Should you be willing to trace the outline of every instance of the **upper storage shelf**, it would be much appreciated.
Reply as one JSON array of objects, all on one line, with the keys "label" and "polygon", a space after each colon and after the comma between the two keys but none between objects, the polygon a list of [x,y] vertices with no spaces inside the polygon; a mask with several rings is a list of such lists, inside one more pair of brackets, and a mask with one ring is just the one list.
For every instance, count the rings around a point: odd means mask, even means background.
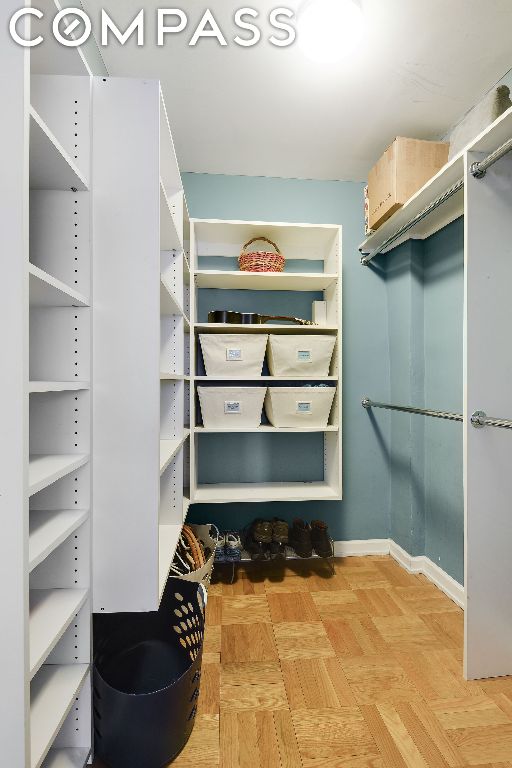
[{"label": "upper storage shelf", "polygon": [[338,274],[316,273],[293,273],[289,272],[275,273],[237,272],[217,270],[197,270],[195,274],[195,283],[198,288],[235,289],[272,291],[323,291],[338,280]]},{"label": "upper storage shelf", "polygon": [[[306,273],[311,279],[318,278],[320,273],[327,273],[330,277],[337,276],[340,250],[340,228],[334,225],[320,225],[269,223],[255,221],[194,220],[196,268],[207,269],[208,258],[215,259],[215,269],[225,269],[217,264],[220,256],[231,260],[238,258],[243,245],[255,237],[265,237],[276,243],[287,262],[286,272]],[[300,262],[317,262],[313,269],[300,268]],[[259,250],[272,247],[255,242],[254,249]],[[227,260],[226,270],[237,268]],[[293,287],[288,290],[301,290]]]},{"label": "upper storage shelf", "polygon": [[60,190],[64,191],[74,189],[83,191],[88,189],[88,184],[69,155],[59,142],[35,109],[31,106],[30,111],[30,189]]},{"label": "upper storage shelf", "polygon": [[[385,253],[410,239],[425,239],[464,214],[464,193],[463,189],[465,157],[466,152],[492,153],[512,137],[512,107],[480,134],[462,151],[451,160],[392,216],[360,245],[359,249],[363,256],[369,255],[370,260],[377,251]],[[457,191],[426,214],[425,210],[459,182],[459,187]],[[423,217],[398,237],[393,237],[406,225],[424,213]]]}]

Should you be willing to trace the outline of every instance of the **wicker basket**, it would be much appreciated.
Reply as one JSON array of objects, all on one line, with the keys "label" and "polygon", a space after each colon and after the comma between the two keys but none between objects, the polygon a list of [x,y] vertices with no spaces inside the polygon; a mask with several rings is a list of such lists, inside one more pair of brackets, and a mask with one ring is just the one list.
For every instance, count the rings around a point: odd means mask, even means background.
[{"label": "wicker basket", "polygon": [[[284,272],[285,258],[281,253],[277,245],[266,237],[257,237],[252,239],[243,246],[242,252],[239,258],[239,266],[241,271],[256,272]],[[271,245],[275,250],[275,252],[267,251],[247,251],[247,247],[258,241],[263,241]]]},{"label": "wicker basket", "polygon": [[196,525],[192,524],[189,526],[196,538],[202,542],[204,546],[208,547],[211,551],[210,556],[203,565],[190,573],[178,576],[174,578],[193,582],[197,582],[202,584],[207,589],[210,583],[214,565],[215,551],[215,541],[211,535],[211,528],[215,529],[218,536],[218,531],[213,524],[207,525]]}]

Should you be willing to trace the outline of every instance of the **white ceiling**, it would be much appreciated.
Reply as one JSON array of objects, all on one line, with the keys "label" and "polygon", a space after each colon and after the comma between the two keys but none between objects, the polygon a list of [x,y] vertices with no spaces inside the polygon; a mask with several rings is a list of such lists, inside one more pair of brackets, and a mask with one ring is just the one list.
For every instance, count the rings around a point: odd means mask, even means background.
[{"label": "white ceiling", "polygon": [[[209,5],[189,1],[175,4],[189,14],[189,29],[178,35],[170,35],[164,49],[154,45],[156,8],[166,6],[156,0],[82,0],[97,25],[100,8],[105,8],[123,30],[142,6],[146,9],[147,43],[140,49],[131,41],[122,47],[114,41],[101,51],[111,76],[158,77],[162,82],[181,170],[197,172],[321,179],[365,180],[368,170],[396,135],[432,139],[441,137],[511,68],[512,3],[508,0],[362,0],[367,22],[367,38],[356,55],[336,65],[314,64],[305,59],[298,45],[279,49],[266,43],[268,11],[280,4],[275,0],[254,0],[250,6],[260,10],[264,37],[255,48],[242,48],[231,42],[236,32],[232,19],[235,10],[244,6],[240,0],[210,0]],[[187,44],[206,7],[211,8],[230,43],[225,49],[211,39],[202,39],[194,49]],[[301,0],[287,0],[285,6],[297,10]]]}]

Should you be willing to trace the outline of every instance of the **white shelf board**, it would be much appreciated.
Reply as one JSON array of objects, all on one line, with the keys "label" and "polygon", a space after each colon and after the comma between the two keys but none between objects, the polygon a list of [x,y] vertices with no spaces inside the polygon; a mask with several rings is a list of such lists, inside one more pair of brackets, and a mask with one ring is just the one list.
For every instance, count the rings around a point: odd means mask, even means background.
[{"label": "white shelf board", "polygon": [[71,158],[53,134],[35,109],[31,105],[30,110],[30,189],[61,190],[65,191],[74,188],[81,191],[88,189],[88,184]]},{"label": "white shelf board", "polygon": [[30,590],[29,596],[30,606],[29,633],[30,661],[29,660],[30,680],[36,674],[46,659],[62,637],[77,613],[81,610],[88,596],[88,591],[83,589],[49,589],[45,590]]},{"label": "white shelf board", "polygon": [[246,272],[215,270],[198,270],[194,272],[196,287],[202,288],[253,290],[306,291],[323,291],[338,280],[338,275],[326,273],[269,273]]},{"label": "white shelf board", "polygon": [[168,284],[164,276],[162,274],[160,284],[160,304],[161,314],[166,315],[178,315],[185,317],[184,311],[176,296],[173,294],[172,289]]},{"label": "white shelf board", "polygon": [[[361,244],[360,249],[362,253],[372,252],[404,225],[420,213],[435,199],[445,192],[464,176],[464,168],[463,155],[459,153],[448,163],[381,226]],[[464,214],[464,193],[463,188],[392,244],[391,249],[409,239],[425,239]]]},{"label": "white shelf board", "polygon": [[210,323],[196,323],[193,328],[200,333],[264,333],[268,334],[272,333],[288,335],[301,334],[336,334],[339,329],[335,326],[304,325],[254,324],[232,324]]},{"label": "white shelf board", "polygon": [[160,251],[183,250],[183,244],[176,226],[176,223],[169,204],[162,181],[160,181]]},{"label": "white shelf board", "polygon": [[185,285],[189,285],[190,283],[190,266],[187,255],[184,250],[183,255],[183,277]]},{"label": "white shelf board", "polygon": [[324,482],[312,482],[310,483],[264,483],[216,484],[198,485],[191,501],[193,503],[216,503],[282,501],[322,500],[338,500],[340,497],[337,491]]},{"label": "white shelf board", "polygon": [[174,194],[182,189],[182,181],[175,149],[165,104],[162,92],[160,90],[160,174],[163,185],[168,195]]},{"label": "white shelf board", "polygon": [[190,500],[189,496],[185,493],[184,492],[183,499],[183,522],[185,523],[191,503]]},{"label": "white shelf board", "polygon": [[185,429],[182,437],[178,439],[166,439],[160,440],[160,476],[166,470],[181,448],[190,434],[190,429]]},{"label": "white shelf board", "polygon": [[199,426],[195,427],[194,432],[198,434],[229,433],[289,433],[315,433],[336,432],[340,431],[338,426],[330,425],[324,428],[280,428],[267,425],[260,425],[259,427],[251,428],[232,428],[228,429],[214,428],[207,428]]},{"label": "white shelf board", "polygon": [[29,465],[29,496],[36,493],[81,467],[89,461],[89,456],[81,454],[64,454],[52,455],[36,454],[30,456]]},{"label": "white shelf board", "polygon": [[50,275],[35,265],[29,263],[29,296],[30,306],[41,307],[85,307],[89,306],[88,300],[85,296],[74,290],[64,283]]},{"label": "white shelf board", "polygon": [[169,574],[170,567],[171,567],[182,528],[182,524],[174,524],[172,525],[159,525],[159,599],[162,597]]},{"label": "white shelf board", "polygon": [[278,244],[285,258],[301,259],[321,261],[332,250],[341,228],[336,225],[323,225],[276,223],[234,220],[230,221],[218,220],[199,220],[192,218],[195,230],[198,256],[215,256],[238,257],[243,244],[255,237],[265,236]]},{"label": "white shelf board", "polygon": [[90,382],[80,382],[76,381],[68,382],[46,381],[29,381],[29,393],[45,393],[56,392],[77,391],[90,390]]},{"label": "white shelf board", "polygon": [[42,768],[85,768],[91,752],[90,749],[51,749],[42,765]]},{"label": "white shelf board", "polygon": [[44,665],[33,680],[31,686],[30,723],[31,757],[30,768],[40,768],[56,736],[68,714],[78,693],[82,686],[89,671],[89,664],[79,664],[75,665]]},{"label": "white shelf board", "polygon": [[293,377],[271,376],[247,377],[249,376],[234,377],[196,376],[194,380],[197,382],[243,382],[247,381],[252,382],[303,382],[307,381],[324,382],[338,382],[338,376],[316,377]]},{"label": "white shelf board", "polygon": [[500,116],[489,126],[484,129],[466,148],[468,151],[489,153],[493,152],[506,142],[512,137],[512,107],[511,107]]},{"label": "white shelf board", "polygon": [[190,376],[184,374],[180,374],[165,372],[160,372],[160,380],[162,381],[166,380],[171,381],[190,381]]},{"label": "white shelf board", "polygon": [[49,511],[31,510],[29,521],[29,572],[35,568],[76,530],[84,523],[89,514],[88,510],[61,510]]}]

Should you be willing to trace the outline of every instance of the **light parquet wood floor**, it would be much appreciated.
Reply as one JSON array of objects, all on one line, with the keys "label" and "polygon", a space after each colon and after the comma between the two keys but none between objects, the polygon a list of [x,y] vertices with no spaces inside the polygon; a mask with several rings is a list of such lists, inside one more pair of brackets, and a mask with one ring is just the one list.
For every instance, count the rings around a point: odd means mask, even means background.
[{"label": "light parquet wood floor", "polygon": [[214,583],[209,590],[200,700],[194,731],[186,748],[173,764],[173,768],[466,768],[512,768],[512,677],[467,683],[462,676],[463,612],[422,576],[408,574],[389,557],[337,558],[333,577],[319,565],[313,570],[301,563],[292,569],[252,566],[239,571],[236,583]]}]

